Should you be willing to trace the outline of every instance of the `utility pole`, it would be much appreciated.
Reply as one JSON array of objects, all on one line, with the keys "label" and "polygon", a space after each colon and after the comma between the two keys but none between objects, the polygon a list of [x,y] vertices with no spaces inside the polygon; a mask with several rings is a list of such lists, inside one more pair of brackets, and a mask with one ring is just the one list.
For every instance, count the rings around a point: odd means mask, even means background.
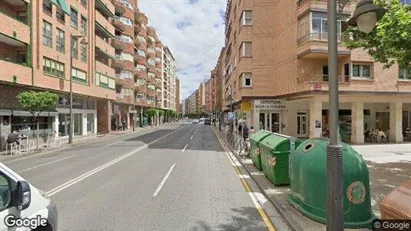
[{"label": "utility pole", "polygon": [[[70,71],[69,69],[70,77],[70,84],[69,103],[70,104],[69,111],[70,116],[69,131],[69,144],[73,143],[74,128],[73,107],[73,78],[72,74],[73,64],[73,53],[74,43],[75,41],[76,43],[79,38],[83,38],[83,39],[81,43],[82,44],[84,45],[88,43],[85,40],[85,36],[83,35],[73,35],[71,32],[70,37]],[[77,49],[78,51],[78,47],[77,45]]]}]

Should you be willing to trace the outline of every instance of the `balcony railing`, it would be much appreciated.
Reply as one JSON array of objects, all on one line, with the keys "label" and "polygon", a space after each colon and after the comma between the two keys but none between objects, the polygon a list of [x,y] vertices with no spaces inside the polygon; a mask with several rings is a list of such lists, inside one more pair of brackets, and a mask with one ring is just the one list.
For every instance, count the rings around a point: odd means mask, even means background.
[{"label": "balcony railing", "polygon": [[[328,33],[310,33],[302,37],[297,40],[298,45],[302,44],[308,41],[328,41]],[[340,34],[338,34],[337,37],[337,41],[340,42],[345,41],[349,38],[347,36]]]},{"label": "balcony railing", "polygon": [[[313,75],[309,75],[301,76],[300,79],[299,83],[306,82],[328,82],[329,80],[329,75],[325,74],[311,74]],[[350,82],[351,77],[348,75],[339,75],[337,76],[339,84],[340,83],[345,83]]]}]

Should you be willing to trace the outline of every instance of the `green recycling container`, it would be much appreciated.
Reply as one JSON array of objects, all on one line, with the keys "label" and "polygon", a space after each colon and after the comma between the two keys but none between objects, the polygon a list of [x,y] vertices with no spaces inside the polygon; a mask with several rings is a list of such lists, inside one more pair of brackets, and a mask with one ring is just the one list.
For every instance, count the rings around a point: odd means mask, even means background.
[{"label": "green recycling container", "polygon": [[262,168],[261,158],[260,151],[260,142],[265,138],[271,134],[270,132],[263,130],[261,130],[251,135],[250,139],[250,143],[251,155],[252,161],[256,168],[260,170],[261,172]]},{"label": "green recycling container", "polygon": [[[321,223],[326,223],[327,211],[327,151],[328,139],[310,139],[303,142],[294,152],[291,159],[291,179],[290,192],[288,196],[288,202],[305,216]],[[344,217],[344,226],[347,228],[361,228],[370,227],[374,217],[371,206],[368,168],[362,157],[349,145],[342,143],[343,149],[343,195]]]},{"label": "green recycling container", "polygon": [[289,165],[290,151],[294,151],[297,146],[301,143],[301,141],[292,137],[282,135],[276,133],[272,133],[271,135],[266,137],[260,144],[262,167],[265,177],[272,182],[275,186],[282,185],[289,185],[290,183]]}]

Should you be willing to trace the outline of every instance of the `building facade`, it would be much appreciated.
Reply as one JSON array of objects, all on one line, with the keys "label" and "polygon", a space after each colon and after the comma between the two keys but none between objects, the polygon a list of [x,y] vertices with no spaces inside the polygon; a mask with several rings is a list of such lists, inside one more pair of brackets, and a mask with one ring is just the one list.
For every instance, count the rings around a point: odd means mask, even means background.
[{"label": "building facade", "polygon": [[[224,83],[225,99],[224,106],[226,110],[232,105],[239,119],[245,121],[258,130],[263,129],[303,138],[318,138],[328,127],[328,63],[327,2],[318,0],[300,0],[297,5],[285,0],[280,0],[275,4],[269,1],[228,1],[226,16],[226,50],[224,56]],[[338,76],[340,97],[340,132],[342,140],[346,142],[359,143],[366,142],[365,132],[375,129],[382,129],[392,142],[403,142],[403,131],[410,126],[411,96],[411,73],[407,70],[399,70],[397,65],[385,70],[381,64],[373,61],[364,50],[349,50],[342,45],[344,38],[341,32],[345,29],[340,21],[338,21]],[[347,4],[342,12],[341,21],[350,17],[358,1],[352,1]]]},{"label": "building facade", "polygon": [[[94,1],[78,0],[41,0],[37,1],[19,0],[0,0],[0,18],[3,22],[0,28],[0,117],[0,148],[4,147],[4,142],[8,134],[14,130],[33,135],[36,128],[31,114],[19,107],[16,97],[19,92],[30,90],[55,92],[58,96],[57,109],[40,115],[40,126],[42,137],[54,131],[63,136],[68,136],[70,124],[69,104],[70,82],[72,82],[73,97],[74,135],[83,136],[100,132],[105,133],[117,128],[120,123],[124,121],[129,129],[143,120],[143,109],[151,107],[163,107],[154,103],[157,96],[162,103],[161,67],[162,55],[162,45],[153,29],[147,28],[148,18],[139,11],[136,0],[98,0]],[[22,128],[30,128],[28,132]],[[155,63],[152,69],[152,59]],[[153,42],[146,42],[147,38]]]},{"label": "building facade", "polygon": [[196,114],[198,113],[197,108],[197,102],[198,90],[197,90],[191,94],[191,95],[185,100],[189,102],[187,102],[187,107],[188,105],[186,112],[188,114]]},{"label": "building facade", "polygon": [[177,74],[175,62],[175,59],[169,47],[164,47],[163,56],[163,71],[164,75],[163,80],[163,108],[165,109],[176,110],[176,104],[177,106],[176,100],[177,90],[176,86],[177,82]]},{"label": "building facade", "polygon": [[180,82],[179,78],[176,78],[176,82],[175,89],[176,89],[175,98],[176,111],[180,113],[182,112],[181,110],[180,93]]}]

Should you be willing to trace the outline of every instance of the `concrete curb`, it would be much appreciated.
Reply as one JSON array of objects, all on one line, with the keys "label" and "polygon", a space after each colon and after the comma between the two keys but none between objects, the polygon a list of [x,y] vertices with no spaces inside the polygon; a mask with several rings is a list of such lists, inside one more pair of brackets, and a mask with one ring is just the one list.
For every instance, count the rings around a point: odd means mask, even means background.
[{"label": "concrete curb", "polygon": [[219,133],[219,131],[214,128],[212,129],[214,129],[216,133],[225,144],[233,153],[233,155],[245,170],[253,181],[254,181],[261,192],[266,198],[274,207],[281,216],[290,229],[294,231],[302,231],[304,230],[293,217],[293,215],[289,213],[282,208],[281,209],[281,204],[277,200],[273,199],[267,194],[263,188],[263,187],[258,181],[245,166],[240,157],[238,157],[237,153],[236,155],[233,149]]},{"label": "concrete curb", "polygon": [[[67,149],[72,148],[70,147],[80,146],[86,144],[96,143],[96,142],[109,140],[115,138],[121,137],[127,135],[133,134],[137,134],[144,131],[150,130],[154,130],[157,128],[165,127],[171,125],[169,124],[161,126],[163,125],[153,127],[144,127],[141,129],[137,131],[131,131],[118,134],[112,134],[108,133],[106,134],[96,135],[96,137],[88,139],[85,139],[81,141],[71,144],[66,144],[63,146],[59,148],[42,150],[26,154],[9,156],[4,158],[0,160],[1,163],[8,163],[22,159],[38,156],[44,155]],[[103,138],[104,139],[100,139],[98,138]]]}]

